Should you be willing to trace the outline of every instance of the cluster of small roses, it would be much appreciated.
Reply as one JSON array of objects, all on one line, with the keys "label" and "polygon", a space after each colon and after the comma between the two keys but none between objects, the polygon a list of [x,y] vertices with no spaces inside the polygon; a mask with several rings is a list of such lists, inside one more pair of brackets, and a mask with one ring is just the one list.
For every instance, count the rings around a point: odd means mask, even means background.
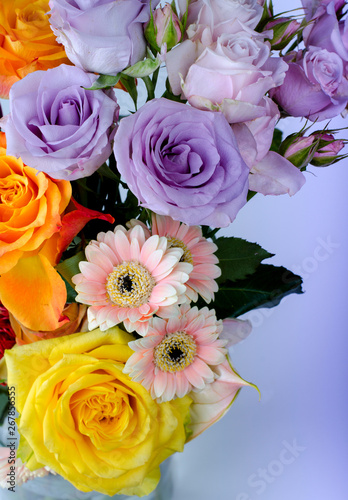
[{"label": "cluster of small roses", "polygon": [[129,346],[137,352],[126,362],[125,372],[148,389],[153,397],[165,401],[184,396],[193,389],[200,390],[216,379],[212,367],[225,362],[227,352],[224,348],[228,341],[218,338],[223,329],[222,321],[216,319],[215,310],[190,308],[189,302],[198,300],[198,294],[209,304],[218,288],[215,278],[221,275],[214,252],[217,248],[215,244],[205,239],[200,228],[196,226],[189,227],[170,218],[153,214],[151,230],[138,220],[130,221],[128,230],[122,226],[118,226],[112,231],[98,234],[97,241],[91,241],[85,250],[87,261],[79,262],[81,273],[72,278],[78,293],[76,301],[89,305],[88,312],[89,330],[99,328],[104,331],[123,322],[124,327],[130,332],[136,332],[144,338],[130,342]]}]

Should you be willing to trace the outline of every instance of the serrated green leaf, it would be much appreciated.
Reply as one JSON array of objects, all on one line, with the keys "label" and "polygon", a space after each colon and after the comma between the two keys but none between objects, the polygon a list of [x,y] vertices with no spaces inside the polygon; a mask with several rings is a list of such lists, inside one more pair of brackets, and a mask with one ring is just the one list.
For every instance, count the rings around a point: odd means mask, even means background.
[{"label": "serrated green leaf", "polygon": [[272,257],[273,255],[265,250],[259,245],[256,243],[252,243],[240,238],[229,237],[231,238],[220,237],[215,242],[219,249],[215,253],[219,260],[219,266],[222,272],[221,277],[216,280],[220,283],[228,280],[233,281],[243,279],[247,276],[253,273],[264,259]]},{"label": "serrated green leaf", "polygon": [[278,305],[282,298],[292,293],[302,293],[302,278],[283,267],[276,267],[272,265],[260,264],[255,272],[247,278],[233,282],[227,281],[221,284],[217,293],[216,292],[214,303],[210,306],[215,308],[218,318],[221,319],[228,317],[237,317],[253,309],[260,307],[266,307],[270,308]]},{"label": "serrated green leaf", "polygon": [[98,78],[90,88],[84,88],[87,90],[96,90],[114,87],[118,82],[120,80],[121,74],[122,73],[118,73],[115,77],[115,75],[100,75]]},{"label": "serrated green leaf", "polygon": [[129,67],[122,71],[122,76],[126,75],[133,78],[140,78],[145,77],[150,75],[160,66],[161,62],[159,58],[154,59],[150,58],[146,58],[145,60],[137,62],[137,63]]},{"label": "serrated green leaf", "polygon": [[63,278],[67,281],[70,286],[74,289],[74,285],[71,280],[73,276],[80,273],[80,270],[78,265],[80,261],[85,260],[85,255],[82,250],[75,255],[63,261],[56,266],[56,269]]}]

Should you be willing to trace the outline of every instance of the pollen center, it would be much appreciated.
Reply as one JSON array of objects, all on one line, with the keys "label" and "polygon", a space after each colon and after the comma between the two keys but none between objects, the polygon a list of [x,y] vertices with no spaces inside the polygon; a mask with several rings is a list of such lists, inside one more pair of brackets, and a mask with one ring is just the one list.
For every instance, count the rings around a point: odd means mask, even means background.
[{"label": "pollen center", "polygon": [[178,331],[178,332],[166,334],[164,338],[154,350],[154,363],[160,370],[173,373],[173,372],[182,371],[193,362],[196,352],[196,344],[192,336],[183,331]]},{"label": "pollen center", "polygon": [[193,260],[192,255],[190,251],[184,242],[174,237],[169,236],[171,235],[166,235],[166,237],[168,241],[168,248],[173,247],[177,247],[181,248],[184,252],[180,260],[180,262],[187,262],[191,264],[193,264]]},{"label": "pollen center", "polygon": [[107,276],[106,286],[106,290],[110,300],[115,304],[121,307],[138,307],[147,302],[156,283],[154,279],[146,268],[137,262],[125,262],[114,268],[114,270]]}]

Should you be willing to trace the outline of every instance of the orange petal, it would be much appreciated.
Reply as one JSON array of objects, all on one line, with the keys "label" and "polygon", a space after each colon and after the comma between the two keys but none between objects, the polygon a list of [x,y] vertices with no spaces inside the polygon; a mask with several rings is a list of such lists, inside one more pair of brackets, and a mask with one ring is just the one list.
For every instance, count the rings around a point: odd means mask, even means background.
[{"label": "orange petal", "polygon": [[62,312],[66,302],[67,297],[65,285],[62,279],[45,256],[39,254],[33,256],[21,258],[18,262],[11,270],[0,277],[0,298],[3,304],[15,318],[26,327],[36,331],[42,330],[47,331],[56,329],[63,325],[68,319],[61,320]]},{"label": "orange petal", "polygon": [[101,219],[113,223],[115,219],[110,215],[86,208],[81,205],[72,198],[71,199],[72,203],[75,205],[76,209],[66,214],[62,219],[62,227],[60,231],[60,237],[58,241],[58,251],[60,256],[68,246],[76,235],[80,232],[87,223],[89,221],[93,219]]},{"label": "orange petal", "polygon": [[4,132],[0,131],[0,154],[2,155],[6,155],[6,137]]}]

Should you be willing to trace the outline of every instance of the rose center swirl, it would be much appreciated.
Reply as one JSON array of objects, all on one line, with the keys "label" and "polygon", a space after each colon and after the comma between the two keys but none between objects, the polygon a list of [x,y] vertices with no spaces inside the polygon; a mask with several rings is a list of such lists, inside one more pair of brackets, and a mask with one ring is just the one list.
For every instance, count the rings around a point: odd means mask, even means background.
[{"label": "rose center swirl", "polygon": [[167,248],[173,247],[177,247],[181,248],[184,252],[181,258],[180,257],[180,262],[185,262],[189,263],[193,265],[193,260],[192,255],[190,251],[184,242],[176,238],[169,235],[165,235],[168,241]]},{"label": "rose center swirl", "polygon": [[154,350],[154,363],[160,370],[173,373],[173,372],[182,371],[194,361],[196,350],[196,344],[192,336],[191,336],[184,331],[180,331],[166,334],[164,338]]},{"label": "rose center swirl", "polygon": [[124,262],[113,269],[113,271],[108,275],[106,283],[106,291],[111,302],[121,307],[139,307],[147,302],[156,283],[154,279],[147,269],[137,262]]}]

